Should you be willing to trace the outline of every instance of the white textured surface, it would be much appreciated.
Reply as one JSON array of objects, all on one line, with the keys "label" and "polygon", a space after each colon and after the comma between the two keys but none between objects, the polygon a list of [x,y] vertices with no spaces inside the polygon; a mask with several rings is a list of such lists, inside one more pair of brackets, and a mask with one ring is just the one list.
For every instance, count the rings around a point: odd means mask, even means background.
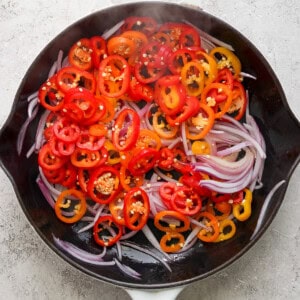
[{"label": "white textured surface", "polygon": [[[73,268],[56,256],[49,248],[45,246],[26,220],[18,204],[10,182],[1,169],[0,179],[0,299],[130,299],[122,289],[92,279]],[[192,284],[178,296],[179,300],[188,299],[192,300],[201,299],[300,299],[300,203],[300,167],[298,166],[291,180],[284,202],[271,226],[256,245],[234,264],[210,278]],[[43,47],[69,24],[90,13],[113,4],[128,2],[120,0],[72,0],[66,1],[50,0],[0,0],[0,76],[1,96],[0,125],[4,123],[9,113],[15,93],[27,69]],[[187,0],[170,2],[184,3],[200,5],[205,11],[217,16],[232,25],[254,43],[270,63],[282,84],[293,112],[300,118],[300,60],[299,56],[300,42],[300,0],[250,0],[230,1],[214,0],[199,1]]]}]

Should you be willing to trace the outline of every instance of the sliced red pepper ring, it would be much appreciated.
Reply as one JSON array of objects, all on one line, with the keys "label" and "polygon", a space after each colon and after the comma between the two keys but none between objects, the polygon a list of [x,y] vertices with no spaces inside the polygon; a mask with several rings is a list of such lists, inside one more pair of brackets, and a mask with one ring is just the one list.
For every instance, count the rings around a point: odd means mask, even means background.
[{"label": "sliced red pepper ring", "polygon": [[132,175],[138,176],[146,174],[146,173],[152,169],[154,165],[158,162],[158,157],[159,153],[156,149],[152,148],[146,148],[144,149],[138,149],[134,152],[133,156],[129,162],[128,167],[129,171],[133,174]]},{"label": "sliced red pepper ring", "polygon": [[168,232],[161,238],[160,242],[160,246],[163,251],[169,253],[174,253],[179,251],[184,245],[185,239],[183,235],[181,233],[177,232]]},{"label": "sliced red pepper ring", "polygon": [[[201,102],[211,107],[215,110],[215,118],[220,118],[227,112],[231,105],[232,101],[232,92],[228,87],[226,84],[218,83],[211,83],[211,84],[205,87],[202,94],[201,95]],[[221,94],[225,96],[225,101],[218,103],[217,103],[215,98],[211,96],[209,96],[209,93],[213,90],[215,90],[220,96]]]},{"label": "sliced red pepper ring", "polygon": [[143,64],[145,63],[139,62],[135,64],[134,73],[135,76],[139,82],[146,84],[152,83],[154,82],[164,75],[165,71],[165,67],[153,67]]},{"label": "sliced red pepper ring", "polygon": [[126,151],[132,149],[137,141],[139,133],[140,127],[140,119],[137,113],[131,109],[127,108],[122,110],[118,116],[115,122],[112,137],[112,141],[115,147],[119,151]]},{"label": "sliced red pepper ring", "polygon": [[65,175],[64,172],[63,168],[62,167],[57,169],[52,170],[42,169],[42,171],[46,178],[49,182],[54,184],[61,183],[63,180]]},{"label": "sliced red pepper ring", "polygon": [[121,56],[126,59],[127,59],[135,53],[136,49],[136,43],[131,39],[124,36],[114,36],[109,39],[107,43],[107,50],[109,55],[117,55]]},{"label": "sliced red pepper ring", "polygon": [[49,144],[48,143],[43,145],[38,154],[38,161],[39,165],[42,169],[51,170],[55,170],[60,169],[65,163],[67,158],[58,156],[53,153]]},{"label": "sliced red pepper ring", "polygon": [[156,91],[155,93],[157,98],[156,100],[160,107],[163,113],[167,115],[175,115],[181,111],[185,103],[186,94],[185,91],[184,87],[180,84],[167,86],[160,86],[158,82],[155,87]]},{"label": "sliced red pepper ring", "polygon": [[87,184],[89,180],[90,176],[90,171],[89,169],[79,168],[78,171],[78,176],[77,180],[80,187],[82,191],[86,194],[87,192]]},{"label": "sliced red pepper ring", "polygon": [[208,212],[202,212],[197,216],[199,222],[204,223],[202,224],[208,228],[206,229],[207,228],[200,229],[200,230],[197,236],[199,239],[205,242],[212,242],[216,240],[218,238],[219,234],[219,228],[218,221],[214,215]]},{"label": "sliced red pepper ring", "polygon": [[71,189],[76,187],[77,175],[77,169],[69,162],[65,164],[64,164],[63,168],[62,166],[64,176],[62,182],[61,180],[61,185]]},{"label": "sliced red pepper ring", "polygon": [[68,58],[71,65],[81,70],[87,70],[91,69],[92,65],[92,52],[90,40],[86,38],[82,38],[73,45],[70,50],[68,54]]},{"label": "sliced red pepper ring", "polygon": [[92,51],[92,60],[94,67],[98,69],[101,61],[104,59],[107,54],[107,49],[106,40],[104,39],[100,36],[93,36],[90,40],[90,44]]},{"label": "sliced red pepper ring", "polygon": [[173,116],[167,115],[166,118],[167,122],[172,126],[176,126],[179,125],[184,122],[191,117],[197,114],[199,110],[199,101],[196,97],[188,96],[186,98],[186,103],[185,103],[181,112],[175,116],[171,115]]},{"label": "sliced red pepper ring", "polygon": [[165,211],[161,211],[156,214],[154,218],[154,224],[156,228],[164,232],[184,232],[190,229],[190,221],[188,217],[176,211],[171,210],[167,210]]},{"label": "sliced red pepper ring", "polygon": [[175,193],[171,196],[171,200],[170,202],[172,209],[181,213],[185,215],[187,215],[191,216],[197,214],[200,210],[202,206],[202,202],[201,199],[195,191],[191,188],[184,186],[180,186],[173,192]]},{"label": "sliced red pepper ring", "polygon": [[134,187],[125,195],[124,202],[124,216],[126,227],[132,230],[141,230],[145,225],[147,223],[150,212],[150,205],[148,196],[144,190],[138,187]]},{"label": "sliced red pepper ring", "polygon": [[144,178],[145,177],[141,175],[139,176],[133,176],[125,165],[122,165],[119,172],[120,172],[120,182],[122,186],[125,191],[129,191],[133,188],[135,187],[139,187],[143,184]]},{"label": "sliced red pepper ring", "polygon": [[232,100],[231,104],[227,112],[230,116],[234,117],[235,119],[239,121],[244,115],[246,110],[247,104],[247,98],[245,90],[242,84],[239,82],[235,80],[233,83]]},{"label": "sliced red pepper ring", "polygon": [[54,75],[54,76],[48,79],[40,88],[38,94],[39,103],[45,108],[51,111],[58,111],[62,109],[64,105],[64,93],[61,92],[58,87],[56,81],[56,75]]},{"label": "sliced red pepper ring", "polygon": [[156,20],[150,17],[142,17],[133,16],[126,18],[123,25],[122,24],[121,31],[124,32],[130,30],[140,31],[147,35],[148,36],[152,35],[157,29],[157,24]]},{"label": "sliced red pepper ring", "polygon": [[168,65],[169,70],[174,74],[180,74],[182,69],[185,64],[192,61],[195,57],[195,53],[192,51],[186,48],[182,48],[184,49],[180,49],[174,52],[169,56]]},{"label": "sliced red pepper ring", "polygon": [[210,131],[214,124],[215,116],[215,114],[212,108],[207,105],[203,103],[199,103],[199,110],[198,114],[193,117],[189,119],[185,127],[187,139],[188,138],[192,140],[199,140],[205,137],[208,132]]},{"label": "sliced red pepper ring", "polygon": [[82,130],[78,139],[76,142],[76,146],[81,149],[85,149],[94,151],[95,150],[100,150],[104,144],[105,140],[105,137],[101,136],[97,136],[91,135],[89,131],[87,130]]},{"label": "sliced red pepper ring", "polygon": [[84,215],[86,211],[86,200],[84,196],[80,191],[73,189],[69,189],[62,191],[57,198],[55,205],[55,212],[57,217],[62,221],[66,223],[74,223],[80,220]]},{"label": "sliced red pepper ring", "polygon": [[186,48],[193,47],[201,47],[201,42],[199,34],[195,28],[191,27],[189,27],[182,32],[179,38],[180,47],[183,48],[188,47]]},{"label": "sliced red pepper ring", "polygon": [[145,102],[149,102],[153,101],[154,97],[154,91],[152,87],[150,85],[144,84],[138,81],[135,76],[132,76],[130,82],[129,86],[128,95],[130,98],[130,100],[138,101],[143,100],[147,101]]},{"label": "sliced red pepper ring", "polygon": [[127,61],[122,56],[118,55],[111,55],[101,61],[99,68],[99,74],[98,81],[99,89],[101,94],[107,97],[114,98],[119,97],[126,93],[128,89],[129,85],[130,77],[130,69]]},{"label": "sliced red pepper ring", "polygon": [[88,90],[92,93],[95,91],[96,87],[96,81],[93,75],[87,71],[83,71],[74,67],[64,67],[58,71],[56,79],[57,83],[57,85],[61,91],[65,93],[70,89],[80,87]]},{"label": "sliced red pepper ring", "polygon": [[172,210],[171,203],[170,204],[172,196],[175,192],[177,190],[178,184],[177,184],[174,182],[166,182],[162,184],[159,189],[159,194],[164,203],[168,210]]},{"label": "sliced red pepper ring", "polygon": [[93,229],[93,233],[94,239],[96,243],[103,247],[109,247],[113,245],[121,238],[122,234],[122,226],[114,221],[113,217],[109,215],[105,215],[107,216],[100,216],[94,225]]},{"label": "sliced red pepper ring", "polygon": [[107,166],[102,167],[98,168],[91,172],[89,182],[88,180],[87,189],[88,193],[92,200],[99,203],[103,204],[107,204],[115,198],[118,194],[121,188],[119,176],[119,171],[113,167]]},{"label": "sliced red pepper ring", "polygon": [[80,129],[79,128],[76,124],[71,122],[66,118],[62,118],[62,119],[57,120],[53,126],[53,132],[56,137],[63,142],[68,143],[72,143],[76,142],[79,137],[80,133]]},{"label": "sliced red pepper ring", "polygon": [[166,147],[162,148],[161,148],[159,152],[159,158],[158,167],[164,170],[169,170],[173,169],[173,165],[175,157],[175,156],[172,150]]},{"label": "sliced red pepper ring", "polygon": [[103,146],[99,151],[97,150],[92,150],[76,148],[73,153],[72,153],[70,158],[71,162],[75,167],[82,168],[91,168],[102,165],[107,159],[107,152],[106,150]]},{"label": "sliced red pepper ring", "polygon": [[191,188],[200,196],[204,197],[208,197],[211,195],[211,191],[208,188],[200,186],[199,184],[200,180],[205,179],[204,175],[198,172],[195,172],[191,173],[187,173],[183,174],[180,178],[180,183],[184,184],[186,186]]}]

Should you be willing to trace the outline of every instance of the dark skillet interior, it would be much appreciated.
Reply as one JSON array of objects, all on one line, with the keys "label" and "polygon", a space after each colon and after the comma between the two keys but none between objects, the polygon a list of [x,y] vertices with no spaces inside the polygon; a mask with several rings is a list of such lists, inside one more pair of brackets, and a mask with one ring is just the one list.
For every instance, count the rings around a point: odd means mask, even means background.
[{"label": "dark skillet interior", "polygon": [[[237,259],[253,245],[270,224],[283,200],[289,177],[299,160],[300,146],[300,130],[299,123],[291,112],[279,82],[268,64],[255,47],[237,31],[222,21],[204,12],[172,4],[153,2],[155,3],[144,2],[112,7],[88,16],[69,27],[47,45],[33,63],[24,78],[16,95],[11,114],[1,131],[0,144],[0,151],[2,166],[11,180],[21,205],[28,219],[44,241],[61,257],[79,269],[99,279],[123,286],[142,288],[162,288],[183,284],[209,276]],[[94,267],[76,260],[61,251],[54,245],[52,235],[71,242],[83,249],[96,253],[98,249],[89,233],[77,235],[79,225],[69,226],[58,221],[52,209],[43,198],[35,182],[38,173],[37,169],[36,156],[26,159],[25,154],[34,141],[37,121],[33,122],[27,133],[23,153],[18,157],[16,150],[17,135],[27,115],[27,96],[38,89],[46,79],[48,72],[60,49],[65,53],[74,42],[81,38],[100,34],[126,17],[131,15],[144,16],[151,16],[162,22],[187,20],[218,38],[233,45],[242,63],[243,71],[257,76],[258,80],[245,80],[244,82],[249,92],[251,113],[256,119],[267,142],[267,157],[263,179],[264,187],[254,193],[252,217],[246,222],[238,224],[237,233],[231,240],[218,244],[203,245],[199,243],[185,254],[175,255],[170,263],[173,273],[169,272],[153,259],[129,248],[124,249],[124,262],[142,274],[142,280],[138,281],[123,275],[116,267]],[[249,240],[255,228],[264,199],[273,186],[283,178],[287,181],[276,193],[272,199],[261,227],[254,239]],[[150,246],[140,233],[133,239],[136,243]],[[116,250],[112,249],[108,255],[114,257]]]}]

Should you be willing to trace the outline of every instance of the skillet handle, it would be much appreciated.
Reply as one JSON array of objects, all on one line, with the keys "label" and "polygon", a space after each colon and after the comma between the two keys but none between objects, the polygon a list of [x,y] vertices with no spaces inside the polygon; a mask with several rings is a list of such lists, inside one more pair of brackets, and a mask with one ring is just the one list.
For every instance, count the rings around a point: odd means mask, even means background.
[{"label": "skillet handle", "polygon": [[186,286],[178,286],[180,287],[176,287],[162,290],[145,290],[131,289],[127,288],[125,289],[126,291],[130,296],[132,300],[142,300],[140,299],[147,300],[153,300],[154,298],[158,299],[171,300],[175,300],[179,294],[184,288]]}]

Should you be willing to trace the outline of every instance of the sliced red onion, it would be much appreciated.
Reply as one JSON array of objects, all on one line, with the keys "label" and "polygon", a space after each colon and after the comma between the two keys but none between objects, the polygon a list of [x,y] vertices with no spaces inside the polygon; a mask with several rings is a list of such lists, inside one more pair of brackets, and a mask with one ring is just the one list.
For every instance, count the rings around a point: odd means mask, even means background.
[{"label": "sliced red onion", "polygon": [[190,149],[190,147],[188,145],[188,141],[186,137],[185,123],[184,121],[181,125],[181,138],[183,146],[183,148],[185,152],[185,153],[187,156]]},{"label": "sliced red onion", "polygon": [[102,254],[98,255],[92,254],[88,252],[78,248],[74,245],[68,242],[60,240],[59,238],[53,237],[53,239],[56,245],[67,253],[81,261],[94,265],[103,266],[111,266],[115,265],[115,261],[105,261],[102,259],[103,255]]},{"label": "sliced red onion", "polygon": [[159,243],[154,235],[147,224],[142,228],[142,230],[145,236],[152,245],[152,246],[158,250],[168,259],[170,259],[170,256],[166,253],[162,251]]},{"label": "sliced red onion", "polygon": [[27,97],[27,101],[29,102],[34,99],[38,97],[38,91],[37,91],[33,93]]},{"label": "sliced red onion", "polygon": [[68,58],[68,56],[67,56],[63,59],[61,67],[62,68],[66,67],[70,65]]},{"label": "sliced red onion", "polygon": [[122,246],[126,246],[134,249],[139,251],[152,257],[163,264],[166,267],[167,271],[168,269],[171,273],[172,271],[168,263],[167,263],[161,258],[150,250],[144,247],[128,242],[122,241],[121,244]]},{"label": "sliced red onion", "polygon": [[46,121],[50,113],[49,109],[48,111],[47,109],[42,115],[39,121],[37,128],[35,139],[35,150],[39,150],[42,146],[43,142],[44,134],[43,134]]},{"label": "sliced red onion", "polygon": [[102,34],[102,38],[106,40],[107,39],[110,37],[119,30],[124,23],[124,20],[122,20],[111,28],[106,31]]},{"label": "sliced red onion", "polygon": [[26,154],[26,158],[29,158],[35,151],[35,143],[34,143],[27,152]]},{"label": "sliced red onion", "polygon": [[43,195],[50,206],[54,209],[55,203],[55,202],[52,197],[49,191],[49,190],[43,181],[39,176],[36,180],[37,183]]},{"label": "sliced red onion", "polygon": [[121,263],[120,261],[115,258],[114,259],[114,260],[116,264],[122,272],[123,272],[127,275],[133,278],[138,279],[140,280],[141,278],[141,274],[137,272],[133,269],[126,265]]},{"label": "sliced red onion", "polygon": [[209,231],[211,229],[209,228],[202,223],[198,221],[193,218],[189,217],[191,223],[195,225],[199,228],[201,228],[205,229]]},{"label": "sliced red onion", "polygon": [[37,114],[39,107],[40,106],[36,106],[32,112],[31,116],[26,119],[21,128],[18,135],[17,142],[17,151],[18,155],[20,155],[22,151],[23,146],[26,133],[27,129],[29,125],[33,120]]},{"label": "sliced red onion", "polygon": [[247,187],[251,181],[252,172],[249,172],[246,176],[238,181],[234,182],[219,182],[211,180],[202,180],[200,181],[200,185],[207,188],[217,192],[220,193],[234,193],[239,191]]},{"label": "sliced red onion", "polygon": [[94,219],[94,217],[89,216],[85,216],[81,218],[81,221],[84,222],[92,222]]},{"label": "sliced red onion", "polygon": [[52,184],[51,185],[45,176],[42,170],[43,169],[39,167],[39,172],[42,180],[50,192],[55,198],[59,196],[58,195],[62,192],[57,189],[55,188],[54,187]]},{"label": "sliced red onion", "polygon": [[63,53],[63,51],[61,50],[59,50],[57,60],[57,71],[59,71],[62,67]]},{"label": "sliced red onion", "polygon": [[266,155],[264,151],[257,141],[250,136],[250,135],[246,133],[241,130],[222,125],[215,124],[214,127],[217,129],[226,131],[237,135],[240,136],[251,143],[255,147],[262,157],[262,158],[266,158]]},{"label": "sliced red onion", "polygon": [[201,40],[204,39],[209,40],[207,41],[211,42],[216,45],[224,47],[232,51],[234,51],[233,47],[231,45],[224,42],[212,36],[206,32],[200,29],[190,22],[184,19],[183,22],[191,26],[197,30],[200,36]]},{"label": "sliced red onion", "polygon": [[50,78],[51,77],[56,73],[57,69],[57,61],[55,61],[50,69],[49,74],[48,72],[48,77],[46,78]]},{"label": "sliced red onion", "polygon": [[124,240],[130,239],[131,238],[139,232],[140,231],[129,231],[129,232],[122,235],[120,239],[121,240],[123,241]]},{"label": "sliced red onion", "polygon": [[[247,131],[240,122],[230,116],[225,114],[225,115],[222,116],[222,120],[225,120],[231,123],[236,127],[242,130],[243,131],[247,132]],[[223,124],[224,126],[224,123]]]},{"label": "sliced red onion", "polygon": [[38,103],[38,98],[35,98],[31,100],[28,105],[27,109],[27,113],[29,118],[32,116],[33,112],[36,107]]},{"label": "sliced red onion", "polygon": [[286,180],[281,180],[272,188],[266,197],[264,201],[264,203],[261,209],[260,214],[257,221],[256,226],[253,233],[250,238],[251,241],[256,235],[261,228],[262,222],[266,215],[266,212],[270,202],[273,196],[282,185],[286,183]]},{"label": "sliced red onion", "polygon": [[242,149],[251,145],[251,143],[247,141],[243,142],[240,142],[242,143],[236,144],[236,145],[226,149],[218,151],[217,154],[217,156],[221,156],[221,157],[229,155],[233,153],[238,152]]},{"label": "sliced red onion", "polygon": [[257,77],[251,74],[244,72],[240,72],[240,75],[244,77],[250,78],[256,80],[257,80]]}]

